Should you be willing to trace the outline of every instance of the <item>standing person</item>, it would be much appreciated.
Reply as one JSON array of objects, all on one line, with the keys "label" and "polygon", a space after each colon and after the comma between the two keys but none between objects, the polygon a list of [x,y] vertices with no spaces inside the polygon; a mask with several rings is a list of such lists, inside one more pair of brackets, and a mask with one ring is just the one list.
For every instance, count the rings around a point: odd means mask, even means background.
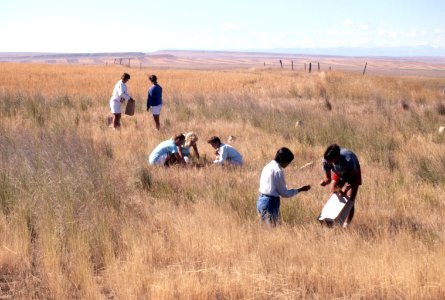
[{"label": "standing person", "polygon": [[263,168],[260,179],[259,195],[256,207],[261,221],[273,227],[276,226],[280,219],[280,196],[283,197],[289,198],[296,195],[300,192],[308,191],[311,187],[309,184],[296,189],[288,189],[285,180],[284,169],[291,163],[294,158],[293,154],[287,147],[283,147],[277,150],[274,160],[271,161]]},{"label": "standing person", "polygon": [[[339,190],[344,195],[348,198],[348,201],[353,201],[354,204],[359,187],[362,183],[360,165],[357,156],[351,151],[347,149],[341,148],[336,144],[331,144],[326,149],[323,157],[322,164],[325,178],[319,182],[322,187],[330,184],[330,192],[331,194]],[[355,209],[353,204],[350,212],[342,226],[346,228],[353,218]]]},{"label": "standing person", "polygon": [[193,148],[195,157],[199,160],[199,154],[197,146],[198,137],[194,132],[190,132],[186,134],[185,135],[185,141],[182,147],[182,153],[184,157],[185,162],[188,163],[190,162],[190,158],[191,150],[189,149]]},{"label": "standing person", "polygon": [[231,146],[226,144],[222,143],[219,137],[215,136],[212,136],[208,141],[208,142],[213,148],[217,150],[217,154],[216,158],[213,162],[214,164],[225,165],[223,164],[241,166],[243,163],[243,159],[240,153]]},{"label": "standing person", "polygon": [[148,161],[150,165],[160,165],[169,166],[169,165],[177,162],[181,163],[185,163],[182,153],[181,147],[185,140],[185,136],[182,134],[178,134],[178,135],[168,140],[162,142],[150,153]]},{"label": "standing person", "polygon": [[121,103],[125,101],[134,101],[132,97],[128,93],[126,84],[130,78],[130,75],[127,73],[123,73],[120,80],[116,83],[111,97],[109,102],[110,102],[111,113],[113,114],[113,129],[115,130],[120,128],[121,124],[120,122],[121,118]]},{"label": "standing person", "polygon": [[156,129],[159,130],[160,128],[160,114],[162,107],[162,88],[157,82],[157,76],[155,75],[151,75],[150,74],[149,79],[152,84],[152,86],[148,88],[147,107],[147,112],[151,107],[154,120],[156,125]]}]

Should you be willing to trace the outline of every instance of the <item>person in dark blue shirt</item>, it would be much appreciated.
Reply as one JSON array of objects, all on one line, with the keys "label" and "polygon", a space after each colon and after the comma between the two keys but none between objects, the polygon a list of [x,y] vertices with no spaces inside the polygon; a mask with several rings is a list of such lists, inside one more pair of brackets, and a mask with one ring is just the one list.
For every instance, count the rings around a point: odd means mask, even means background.
[{"label": "person in dark blue shirt", "polygon": [[147,105],[147,112],[151,107],[154,120],[156,125],[156,129],[159,130],[160,128],[160,114],[162,107],[162,88],[157,82],[157,76],[155,75],[151,75],[150,74],[149,79],[152,84],[148,90]]},{"label": "person in dark blue shirt", "polygon": [[[323,186],[330,185],[330,192],[331,194],[338,190],[348,198],[348,201],[352,201],[355,203],[356,196],[360,185],[362,184],[361,170],[358,158],[353,152],[347,149],[341,148],[336,144],[330,144],[327,148],[324,154],[322,162],[323,168],[325,175],[323,180],[321,180],[320,185]],[[347,227],[349,222],[351,222],[354,215],[354,206],[353,206],[342,227]]]}]

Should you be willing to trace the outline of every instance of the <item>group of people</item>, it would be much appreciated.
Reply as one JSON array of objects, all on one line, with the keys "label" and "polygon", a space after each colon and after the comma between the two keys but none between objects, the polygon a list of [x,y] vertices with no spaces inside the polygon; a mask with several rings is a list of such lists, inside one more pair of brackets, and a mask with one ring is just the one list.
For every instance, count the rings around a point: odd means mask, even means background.
[{"label": "group of people", "polygon": [[[113,120],[111,126],[114,130],[119,129],[121,125],[121,108],[122,104],[126,101],[136,101],[129,95],[126,83],[130,80],[131,76],[127,73],[123,73],[120,80],[115,84],[112,95],[109,102],[110,104],[111,112],[113,115]],[[148,78],[152,85],[148,88],[147,103],[146,107],[147,111],[152,110],[153,117],[157,131],[160,129],[160,115],[162,107],[162,87],[158,84],[156,75],[150,75]]]},{"label": "group of people", "polygon": [[[274,159],[263,168],[260,178],[259,196],[257,200],[257,210],[260,217],[261,221],[271,226],[276,226],[280,219],[280,197],[288,198],[296,195],[301,192],[310,191],[311,185],[305,185],[299,188],[292,189],[288,189],[285,181],[284,170],[294,159],[293,153],[287,148],[283,147],[278,150]],[[322,165],[324,173],[324,178],[319,183],[322,187],[329,185],[330,189],[330,193],[339,193],[353,203],[352,207],[347,217],[341,225],[346,228],[351,221],[354,215],[355,200],[360,185],[362,185],[360,164],[356,155],[351,151],[345,148],[341,148],[336,144],[331,144],[326,149],[323,156]]]},{"label": "group of people", "polygon": [[[283,147],[276,152],[274,159],[267,164],[263,169],[260,176],[259,193],[256,206],[261,221],[270,226],[275,227],[280,222],[280,197],[289,198],[294,196],[301,192],[309,191],[312,187],[308,184],[298,188],[288,189],[285,179],[284,170],[293,160],[294,156],[290,149]],[[332,144],[327,147],[323,156],[322,165],[324,177],[319,183],[322,187],[329,185],[331,194],[336,193],[347,197],[348,201],[352,201],[353,205],[346,219],[341,225],[346,228],[354,215],[354,203],[359,187],[362,183],[360,164],[356,155],[351,151],[340,147],[336,144]],[[192,161],[190,148],[194,149],[194,157],[199,158],[199,154],[197,146],[198,137],[195,133],[190,132],[186,134],[179,134],[166,141],[161,142],[151,153],[148,160],[150,165],[169,166],[176,164],[186,164]],[[212,163],[222,165],[243,166],[243,159],[240,153],[232,146],[222,143],[219,137],[213,136],[207,141],[216,151],[216,156]]]},{"label": "group of people", "polygon": [[[280,197],[290,198],[301,192],[305,192],[311,189],[311,185],[305,185],[299,188],[288,189],[285,181],[284,170],[294,159],[294,154],[287,147],[281,147],[276,153],[274,159],[267,164],[263,169],[260,176],[259,193],[256,206],[261,221],[271,226],[276,226],[280,220]],[[362,183],[360,164],[358,158],[352,151],[342,148],[336,144],[330,144],[323,154],[322,166],[325,177],[318,184],[323,187],[329,185],[331,193],[339,193],[354,203],[356,198],[359,187]],[[198,137],[193,131],[185,134],[181,133],[157,145],[149,156],[148,161],[149,165],[168,166],[175,164],[187,164],[200,158],[197,145]],[[206,141],[216,150],[213,164],[243,166],[243,157],[235,148],[230,145],[223,143],[219,137],[213,136]],[[121,104],[125,101],[135,101],[127,92],[126,82],[130,79],[130,74],[124,73],[115,86],[110,101],[111,112],[113,113],[113,129],[118,129],[120,125],[121,113]],[[147,102],[147,112],[151,108],[156,127],[159,131],[160,125],[159,117],[162,107],[162,87],[158,84],[156,75],[150,75],[149,79],[152,84],[148,89]],[[346,228],[353,218],[355,209],[354,204],[342,226]],[[193,148],[194,155],[190,154]]]},{"label": "group of people", "polygon": [[[178,134],[170,139],[164,141],[156,146],[149,156],[148,163],[152,165],[170,166],[174,164],[186,164],[191,162],[200,158],[197,145],[198,137],[193,131],[185,134]],[[219,137],[213,136],[207,142],[216,150],[215,155],[214,164],[225,165],[230,165],[241,166],[243,163],[243,157],[235,148],[230,145],[222,143]],[[193,149],[194,155],[191,155],[191,149]]]}]

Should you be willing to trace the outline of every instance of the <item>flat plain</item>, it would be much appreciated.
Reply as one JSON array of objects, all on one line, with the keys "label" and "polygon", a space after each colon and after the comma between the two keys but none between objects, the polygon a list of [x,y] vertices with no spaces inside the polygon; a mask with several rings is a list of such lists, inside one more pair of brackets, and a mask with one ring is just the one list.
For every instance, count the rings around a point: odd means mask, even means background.
[{"label": "flat plain", "polygon": [[[269,57],[244,54],[244,58],[210,54],[207,60],[200,54],[158,53],[156,57],[138,61],[130,53],[130,66],[123,60],[116,63],[123,55],[99,59],[59,58],[25,59],[0,63],[0,153],[0,297],[19,299],[422,299],[445,299],[445,216],[445,136],[437,130],[445,124],[444,59],[377,59],[334,57]],[[353,151],[359,156],[363,174],[363,184],[358,193],[355,219],[348,229],[322,227],[315,219],[330,194],[317,184],[322,177],[321,157],[326,146],[334,142]],[[289,188],[311,183],[311,191],[282,201],[282,225],[272,229],[260,226],[255,207],[261,170],[283,145],[295,153],[295,160],[285,171]],[[195,167],[155,168],[147,165],[148,154],[160,142],[178,133],[196,131],[201,158]],[[110,113],[108,103],[113,87],[124,71],[130,73],[129,92],[137,101],[136,115],[123,117],[121,131],[114,131],[107,127],[106,120]],[[231,144],[243,154],[246,162],[242,168],[222,168],[204,165],[215,155],[205,139],[217,134],[226,143],[229,136],[237,137]],[[155,131],[151,114],[144,110],[149,74],[156,74],[164,90],[164,106],[161,116],[161,131]],[[311,73],[303,68],[313,62]]]}]

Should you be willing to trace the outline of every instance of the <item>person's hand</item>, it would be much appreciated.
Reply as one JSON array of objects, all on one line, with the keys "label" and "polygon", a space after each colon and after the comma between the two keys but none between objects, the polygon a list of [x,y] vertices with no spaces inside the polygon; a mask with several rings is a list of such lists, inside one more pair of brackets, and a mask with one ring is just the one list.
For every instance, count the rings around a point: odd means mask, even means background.
[{"label": "person's hand", "polygon": [[331,181],[331,179],[325,179],[321,180],[319,184],[320,186],[324,186],[328,185]]},{"label": "person's hand", "polygon": [[311,186],[310,185],[306,185],[304,186],[299,188],[298,190],[299,192],[306,191],[310,190]]},{"label": "person's hand", "polygon": [[352,188],[351,184],[347,183],[346,183],[341,190],[343,193],[344,194],[345,194]]}]

